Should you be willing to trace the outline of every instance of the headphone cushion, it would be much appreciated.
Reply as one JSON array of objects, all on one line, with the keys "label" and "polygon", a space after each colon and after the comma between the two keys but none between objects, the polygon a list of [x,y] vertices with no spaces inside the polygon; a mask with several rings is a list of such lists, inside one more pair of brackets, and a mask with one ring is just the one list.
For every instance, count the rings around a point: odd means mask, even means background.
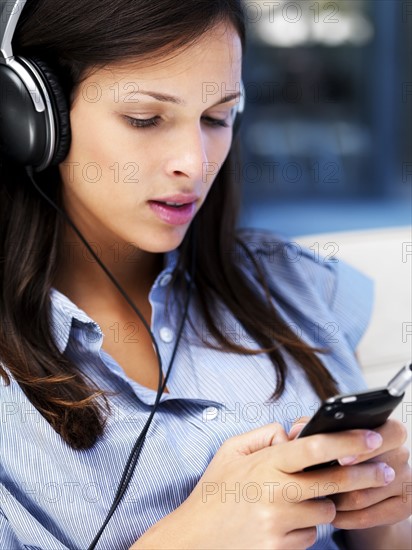
[{"label": "headphone cushion", "polygon": [[32,62],[42,75],[49,89],[54,109],[56,124],[56,128],[57,140],[55,152],[50,165],[57,165],[65,159],[70,149],[71,135],[69,109],[68,103],[66,97],[60,84],[52,69],[43,59],[34,56],[27,59]]}]

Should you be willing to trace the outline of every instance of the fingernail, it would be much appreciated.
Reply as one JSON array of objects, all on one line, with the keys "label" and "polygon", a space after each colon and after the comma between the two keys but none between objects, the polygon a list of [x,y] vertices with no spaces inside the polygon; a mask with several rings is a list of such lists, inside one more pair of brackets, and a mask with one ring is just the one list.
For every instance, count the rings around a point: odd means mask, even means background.
[{"label": "fingernail", "polygon": [[307,424],[302,422],[303,423],[297,423],[293,425],[291,429],[301,429]]},{"label": "fingernail", "polygon": [[394,480],[395,478],[395,473],[394,469],[387,465],[385,465],[384,470],[384,475],[385,483],[388,484]]},{"label": "fingernail", "polygon": [[293,434],[293,435],[297,435],[303,429],[306,424],[304,423],[296,423],[298,424],[294,424],[290,430],[289,435],[289,436]]},{"label": "fingernail", "polygon": [[381,446],[383,439],[381,435],[376,432],[368,432],[367,436],[366,437],[366,442],[369,449],[375,449]]},{"label": "fingernail", "polygon": [[349,456],[342,458],[338,460],[339,464],[343,466],[348,465],[349,465],[355,462],[357,458],[357,456],[353,455],[354,456]]}]

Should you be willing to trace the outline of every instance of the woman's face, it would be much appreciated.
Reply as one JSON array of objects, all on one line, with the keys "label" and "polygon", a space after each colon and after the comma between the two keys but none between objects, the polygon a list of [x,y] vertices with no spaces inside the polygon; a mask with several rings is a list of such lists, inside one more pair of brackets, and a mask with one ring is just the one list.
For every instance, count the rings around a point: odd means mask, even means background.
[{"label": "woman's face", "polygon": [[[241,42],[233,27],[220,24],[207,33],[196,43],[172,59],[154,63],[112,64],[88,77],[78,88],[70,114],[72,141],[68,156],[59,167],[63,183],[63,198],[66,210],[72,220],[87,239],[109,247],[130,242],[138,249],[150,252],[164,252],[178,247],[195,215],[199,211],[230,148],[232,136],[232,110],[237,105],[241,70]],[[164,205],[164,201],[189,204],[181,208]]]}]

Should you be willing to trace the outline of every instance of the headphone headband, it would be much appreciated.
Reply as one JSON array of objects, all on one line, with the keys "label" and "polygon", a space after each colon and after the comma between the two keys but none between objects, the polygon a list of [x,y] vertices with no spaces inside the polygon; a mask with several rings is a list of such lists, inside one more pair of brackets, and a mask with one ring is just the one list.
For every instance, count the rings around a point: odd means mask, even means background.
[{"label": "headphone headband", "polygon": [[[2,8],[0,18],[0,40],[1,38],[0,50],[1,56],[7,64],[9,62],[9,58],[13,57],[12,45],[11,44],[16,27],[24,6],[27,0],[14,0],[14,2],[2,2]],[[4,61],[0,57],[0,62]]]}]

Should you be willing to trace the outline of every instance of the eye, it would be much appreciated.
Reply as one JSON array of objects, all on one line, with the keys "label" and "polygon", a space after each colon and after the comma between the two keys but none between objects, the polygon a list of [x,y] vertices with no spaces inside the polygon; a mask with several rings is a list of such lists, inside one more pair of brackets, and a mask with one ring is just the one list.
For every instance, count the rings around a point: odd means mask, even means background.
[{"label": "eye", "polygon": [[[160,120],[159,116],[152,117],[148,119],[142,119],[134,118],[129,116],[125,116],[127,123],[131,126],[137,128],[144,128],[155,127],[159,125]],[[209,125],[213,127],[229,127],[229,124],[223,119],[218,119],[211,117],[206,116],[201,118]]]},{"label": "eye", "polygon": [[203,118],[206,122],[212,126],[225,127],[229,127],[229,124],[223,119],[217,119],[210,117],[205,116]]},{"label": "eye", "polygon": [[126,119],[129,125],[133,127],[142,128],[153,127],[158,126],[160,117],[156,116],[148,119],[139,119],[127,116],[125,116]]}]

